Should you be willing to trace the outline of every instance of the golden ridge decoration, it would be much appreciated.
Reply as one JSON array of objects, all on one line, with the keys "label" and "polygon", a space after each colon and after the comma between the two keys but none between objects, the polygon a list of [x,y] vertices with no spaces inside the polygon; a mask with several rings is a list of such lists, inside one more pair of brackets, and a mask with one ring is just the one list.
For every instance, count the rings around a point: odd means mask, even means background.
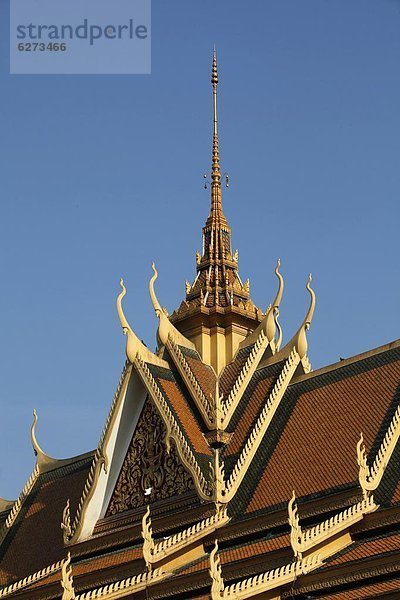
[{"label": "golden ridge decoration", "polygon": [[225,586],[222,576],[219,556],[217,556],[218,546],[217,541],[210,555],[210,568],[209,573],[212,580],[211,595],[212,600],[244,600],[277,588],[292,582],[301,575],[308,573],[323,565],[320,555],[314,555],[305,559],[297,560],[293,562],[250,578],[244,579],[232,585]]},{"label": "golden ridge decoration", "polygon": [[154,310],[159,320],[158,335],[160,341],[162,345],[166,345],[169,337],[177,344],[191,349],[195,349],[194,344],[182,335],[174,326],[170,321],[165,311],[161,306],[157,298],[154,287],[155,280],[158,278],[158,273],[153,261],[152,265],[153,275],[150,280],[149,285],[149,290]]},{"label": "golden ridge decoration", "polygon": [[307,530],[303,530],[299,524],[299,518],[295,494],[293,491],[293,495],[288,505],[289,523],[291,527],[290,540],[295,557],[301,559],[303,554],[309,550],[353,525],[363,519],[365,515],[373,512],[378,509],[378,505],[376,505],[372,496],[357,503],[326,520]]},{"label": "golden ridge decoration", "polygon": [[172,413],[147,365],[137,356],[135,363],[136,368],[150,395],[157,407],[167,429],[166,441],[167,449],[170,447],[170,438],[172,437],[176,444],[180,458],[192,475],[199,495],[203,500],[210,500],[211,494],[211,489],[203,474],[197,461]]},{"label": "golden ridge decoration", "polygon": [[72,569],[71,562],[71,556],[68,552],[67,558],[63,561],[62,565],[61,574],[62,572],[61,586],[63,590],[62,600],[75,600],[76,597],[73,585]]},{"label": "golden ridge decoration", "polygon": [[76,595],[76,600],[96,600],[100,598],[105,598],[108,600],[118,600],[122,598],[126,598],[127,594],[133,594],[142,590],[146,589],[146,587],[157,583],[170,576],[171,574],[164,571],[160,568],[150,572],[151,573],[145,573],[109,584],[81,594]]},{"label": "golden ridge decoration", "polygon": [[223,416],[222,421],[217,425],[222,429],[226,429],[256,369],[265,351],[269,344],[268,338],[263,331],[261,331],[247,359],[230,392],[226,402],[222,403],[222,408]]},{"label": "golden ridge decoration", "polygon": [[70,538],[64,543],[74,543],[79,536],[83,525],[83,520],[87,506],[94,492],[95,486],[99,478],[102,466],[107,473],[107,459],[104,453],[104,448],[108,440],[116,412],[117,406],[123,390],[127,388],[132,367],[129,363],[126,363],[123,370],[103,429],[85,484],[71,528]]},{"label": "golden ridge decoration", "polygon": [[120,282],[121,291],[117,298],[116,304],[119,318],[123,332],[127,337],[126,350],[126,354],[129,361],[133,363],[136,356],[139,353],[144,360],[153,364],[160,365],[166,365],[165,361],[164,361],[150,351],[139,339],[133,331],[127,320],[122,307],[122,300],[126,294],[126,288],[123,280],[121,277]]},{"label": "golden ridge decoration", "polygon": [[[277,381],[274,386],[270,395],[248,438],[244,447],[229,478],[225,484],[225,490],[221,491],[221,496],[218,501],[225,502],[229,502],[236,493],[263,438],[275,413],[300,361],[300,357],[294,347],[291,353],[287,360]],[[223,471],[223,466],[220,466],[220,471]]]},{"label": "golden ridge decoration", "polygon": [[368,467],[366,456],[365,447],[362,433],[357,446],[357,460],[359,467],[359,481],[365,498],[369,496],[370,492],[376,490],[380,483],[400,436],[400,403],[391,421],[372,465]]},{"label": "golden ridge decoration", "polygon": [[15,502],[2,527],[0,531],[0,544],[2,543],[17,517],[27,496],[28,496],[37,480],[40,474],[39,467],[37,463],[34,469],[30,476],[17,500]]},{"label": "golden ridge decoration", "polygon": [[197,542],[226,524],[230,521],[226,507],[217,509],[215,514],[198,522],[194,525],[156,543],[153,538],[150,515],[150,507],[148,506],[145,514],[142,520],[142,535],[144,539],[143,552],[147,567],[150,568],[152,564],[156,563],[165,558],[174,554],[187,546]]},{"label": "golden ridge decoration", "polygon": [[209,429],[215,429],[216,425],[214,416],[215,410],[209,399],[205,395],[184,355],[181,351],[179,347],[169,335],[167,342],[167,348],[170,353],[181,376],[186,384],[193,399],[206,424]]},{"label": "golden ridge decoration", "polygon": [[0,589],[0,599],[11,595],[27,587],[56,572],[62,568],[63,561],[59,561],[39,571],[4,588]]}]

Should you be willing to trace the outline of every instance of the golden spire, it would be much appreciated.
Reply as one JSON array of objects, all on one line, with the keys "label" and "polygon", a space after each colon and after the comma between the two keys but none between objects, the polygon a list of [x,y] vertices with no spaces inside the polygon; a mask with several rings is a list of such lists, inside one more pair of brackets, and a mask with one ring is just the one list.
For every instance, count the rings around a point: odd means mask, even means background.
[{"label": "golden spire", "polygon": [[211,82],[213,90],[213,131],[212,154],[211,185],[211,210],[207,225],[208,224],[212,224],[217,225],[221,224],[228,225],[222,210],[221,174],[219,154],[218,125],[217,102],[218,71],[217,64],[216,50],[214,45],[212,65]]},{"label": "golden spire", "polygon": [[219,158],[218,126],[217,103],[217,97],[218,75],[216,52],[215,46],[214,46],[212,66],[211,82],[213,89],[213,134],[212,157],[212,182],[215,183],[220,184],[221,176]]}]

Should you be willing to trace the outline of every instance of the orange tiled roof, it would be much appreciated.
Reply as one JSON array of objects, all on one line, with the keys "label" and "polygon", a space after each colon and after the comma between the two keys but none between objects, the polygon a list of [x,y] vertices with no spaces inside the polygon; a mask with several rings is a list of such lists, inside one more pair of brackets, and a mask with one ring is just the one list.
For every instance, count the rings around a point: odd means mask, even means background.
[{"label": "orange tiled roof", "polygon": [[203,362],[197,352],[180,347],[185,356],[185,358],[197,379],[202,390],[206,397],[210,399],[210,395],[215,395],[216,375],[212,367]]},{"label": "orange tiled roof", "polygon": [[162,369],[149,364],[148,366],[166,400],[169,404],[183,431],[186,435],[188,441],[196,453],[209,457],[213,456],[211,450],[203,435],[203,431],[200,427],[198,418],[195,412],[191,407],[191,403],[188,393],[184,391],[183,385],[181,386],[171,370]]},{"label": "orange tiled roof", "polygon": [[230,456],[240,452],[247,440],[247,438],[265,403],[282,369],[282,363],[280,362],[266,368],[256,371],[245,393],[237,410],[230,423],[229,429],[233,434],[225,452],[225,456]]},{"label": "orange tiled roof", "polygon": [[[386,580],[367,585],[363,585],[354,589],[341,591],[333,594],[323,595],[323,600],[360,600],[375,599],[379,598],[384,594],[391,592],[397,592],[396,598],[400,596],[400,578],[396,578],[394,579]],[[391,599],[395,597],[390,594]]]},{"label": "orange tiled roof", "polygon": [[220,392],[224,394],[225,397],[227,397],[235,382],[237,377],[244,365],[254,345],[254,344],[239,350],[233,360],[229,364],[225,366],[220,376]]},{"label": "orange tiled roof", "polygon": [[327,563],[328,567],[344,564],[388,552],[391,552],[396,550],[400,550],[400,533],[381,537],[361,542],[357,542],[354,544],[346,551]]},{"label": "orange tiled roof", "polygon": [[66,552],[63,543],[62,531],[60,525],[64,508],[68,498],[70,499],[71,513],[73,515],[82,493],[92,459],[90,457],[41,475],[29,495],[25,500],[19,516],[7,536],[0,550],[0,585],[5,585],[23,578],[65,558]]},{"label": "orange tiled roof", "polygon": [[[220,551],[219,555],[222,565],[232,563],[256,556],[267,555],[276,551],[286,548],[291,552],[290,546],[289,535],[285,534],[248,543],[232,548],[225,549]],[[189,574],[209,569],[209,556],[196,562],[180,571],[180,575]]]},{"label": "orange tiled roof", "polygon": [[358,468],[356,460],[356,446],[362,429],[368,451],[376,440],[380,443],[387,427],[381,427],[386,414],[399,400],[400,362],[400,349],[396,348],[318,375],[306,377],[290,386],[271,425],[270,433],[263,442],[253,469],[252,479],[257,484],[248,503],[247,512],[257,511],[266,507],[286,503],[295,489],[298,498],[357,482]]}]

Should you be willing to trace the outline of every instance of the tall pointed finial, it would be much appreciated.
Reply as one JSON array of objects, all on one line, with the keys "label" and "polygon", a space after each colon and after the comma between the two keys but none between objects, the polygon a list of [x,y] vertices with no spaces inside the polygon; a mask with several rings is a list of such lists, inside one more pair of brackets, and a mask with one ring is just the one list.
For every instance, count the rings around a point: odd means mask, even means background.
[{"label": "tall pointed finial", "polygon": [[221,220],[225,221],[222,211],[221,176],[219,152],[218,127],[217,100],[218,72],[216,50],[214,45],[212,65],[211,82],[213,90],[213,131],[212,154],[211,187],[211,215],[213,218],[214,223]]},{"label": "tall pointed finial", "polygon": [[220,185],[221,176],[219,158],[218,124],[217,105],[217,95],[218,75],[216,49],[214,45],[212,67],[211,82],[213,89],[213,134],[212,157],[212,184]]}]

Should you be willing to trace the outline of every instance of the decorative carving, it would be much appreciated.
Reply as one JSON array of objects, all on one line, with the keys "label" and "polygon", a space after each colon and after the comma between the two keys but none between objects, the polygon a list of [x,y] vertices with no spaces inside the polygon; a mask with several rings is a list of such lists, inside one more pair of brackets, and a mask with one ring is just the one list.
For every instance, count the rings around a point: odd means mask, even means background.
[{"label": "decorative carving", "polygon": [[164,397],[156,381],[147,365],[138,357],[135,365],[138,372],[161,416],[166,427],[166,433],[165,440],[167,452],[169,452],[171,438],[176,443],[179,456],[183,464],[190,472],[194,477],[194,482],[198,493],[201,499],[205,500],[209,500],[211,496],[211,491],[210,482],[206,480],[199,463],[188,442],[182,430]]},{"label": "decorative carving", "polygon": [[[146,505],[149,501],[153,502],[195,490],[193,479],[180,462],[174,444],[171,444],[170,453],[167,453],[165,441],[166,429],[161,418],[152,403],[147,400],[130,445],[113,493],[106,515],[108,516]],[[151,489],[151,493],[146,496],[145,492]]]},{"label": "decorative carving", "polygon": [[218,542],[216,539],[215,544],[213,549],[210,554],[210,566],[209,573],[212,580],[211,595],[212,600],[215,600],[221,598],[221,595],[224,591],[224,581],[222,575],[220,560],[218,553]]},{"label": "decorative carving", "polygon": [[65,507],[63,512],[63,516],[61,524],[61,528],[63,532],[63,535],[64,543],[67,544],[72,534],[71,522],[70,511],[70,500],[68,499]]},{"label": "decorative carving", "polygon": [[288,505],[289,524],[291,528],[290,539],[292,548],[296,559],[302,559],[302,550],[301,546],[302,534],[302,530],[299,524],[298,506],[297,506],[295,492],[293,491],[292,497]]},{"label": "decorative carving", "polygon": [[75,600],[76,597],[73,585],[72,569],[71,564],[71,556],[69,552],[67,556],[62,565],[62,573],[61,586],[63,590],[62,600]]}]

